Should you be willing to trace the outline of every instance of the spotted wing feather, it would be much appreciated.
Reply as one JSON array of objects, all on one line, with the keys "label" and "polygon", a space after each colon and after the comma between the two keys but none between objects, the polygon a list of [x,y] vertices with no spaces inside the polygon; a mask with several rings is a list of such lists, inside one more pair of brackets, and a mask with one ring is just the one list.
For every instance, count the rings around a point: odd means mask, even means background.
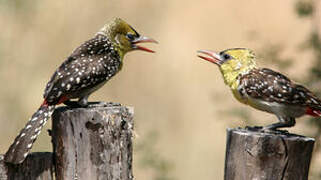
[{"label": "spotted wing feather", "polygon": [[246,95],[252,98],[262,100],[269,102],[274,102],[287,104],[292,105],[296,105],[310,107],[316,109],[321,110],[321,102],[313,93],[303,86],[295,83],[285,76],[279,73],[267,68],[261,69],[253,69],[248,73],[244,75],[239,77],[240,87],[239,92],[244,95]]},{"label": "spotted wing feather", "polygon": [[114,49],[111,42],[103,35],[97,35],[96,37],[86,42],[74,51],[60,67],[56,71],[49,81],[45,90],[44,97],[48,102],[50,104],[55,104],[63,97],[74,98],[78,98],[87,95],[94,88],[100,84],[108,80],[113,76],[120,70],[121,64],[120,58],[118,54]]}]

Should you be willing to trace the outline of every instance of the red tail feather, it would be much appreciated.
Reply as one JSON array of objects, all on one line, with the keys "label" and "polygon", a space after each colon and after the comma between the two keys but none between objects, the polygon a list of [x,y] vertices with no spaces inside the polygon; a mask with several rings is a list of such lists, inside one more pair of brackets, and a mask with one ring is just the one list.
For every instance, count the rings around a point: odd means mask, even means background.
[{"label": "red tail feather", "polygon": [[321,110],[314,109],[310,107],[309,106],[306,110],[306,114],[309,115],[316,117],[317,117],[321,116]]}]

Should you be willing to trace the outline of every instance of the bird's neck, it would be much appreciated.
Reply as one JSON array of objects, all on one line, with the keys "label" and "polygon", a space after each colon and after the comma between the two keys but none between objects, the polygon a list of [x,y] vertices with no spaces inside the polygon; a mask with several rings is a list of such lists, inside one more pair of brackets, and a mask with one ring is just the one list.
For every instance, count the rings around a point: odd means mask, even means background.
[{"label": "bird's neck", "polygon": [[256,68],[256,65],[254,64],[251,65],[242,67],[240,69],[234,70],[227,70],[220,68],[221,71],[224,79],[225,84],[229,86],[232,90],[236,90],[238,88],[239,84],[239,82],[238,77],[243,75],[249,73],[251,70]]}]

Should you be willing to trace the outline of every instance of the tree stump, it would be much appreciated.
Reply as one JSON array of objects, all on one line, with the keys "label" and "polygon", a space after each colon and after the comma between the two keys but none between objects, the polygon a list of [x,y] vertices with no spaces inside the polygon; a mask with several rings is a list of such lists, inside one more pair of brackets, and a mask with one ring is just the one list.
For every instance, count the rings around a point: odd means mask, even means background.
[{"label": "tree stump", "polygon": [[83,180],[87,179],[94,180],[126,180],[133,179],[132,170],[132,141],[133,119],[133,109],[118,105],[106,103],[102,105],[91,105],[87,108],[78,108],[60,107],[56,109],[52,117],[53,121],[52,134],[53,149],[55,156],[56,176],[57,180],[63,180],[76,179]]},{"label": "tree stump", "polygon": [[24,162],[22,164],[16,165],[8,164],[3,161],[3,155],[0,155],[0,180],[53,180],[54,178],[54,169],[53,160],[52,162],[53,157],[52,153],[48,152],[35,152],[37,153],[32,153],[28,155]]},{"label": "tree stump", "polygon": [[263,132],[258,129],[260,128],[251,128],[243,129],[238,128],[234,129],[227,129],[227,137],[224,180],[307,180],[308,178],[309,167],[315,139],[285,132]]}]

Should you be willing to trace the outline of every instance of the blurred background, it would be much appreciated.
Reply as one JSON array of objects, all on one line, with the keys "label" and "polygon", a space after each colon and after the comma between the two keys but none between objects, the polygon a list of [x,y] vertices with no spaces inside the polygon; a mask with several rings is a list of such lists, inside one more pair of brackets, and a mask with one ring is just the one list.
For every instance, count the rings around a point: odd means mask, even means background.
[{"label": "blurred background", "polygon": [[[75,48],[90,38],[112,17],[121,17],[142,34],[160,41],[159,45],[147,45],[157,51],[156,55],[142,52],[133,52],[126,55],[123,70],[101,89],[91,96],[90,101],[98,100],[118,102],[135,108],[135,130],[138,135],[135,139],[134,156],[134,174],[137,180],[188,180],[199,179],[204,180],[223,179],[225,150],[226,127],[230,128],[249,125],[266,125],[277,121],[276,117],[247,107],[238,103],[225,85],[217,67],[196,57],[196,50],[201,49],[221,50],[234,47],[245,47],[253,49],[257,53],[259,65],[281,71],[293,79],[308,86],[321,97],[321,43],[320,39],[321,29],[321,5],[319,0],[271,0],[267,1],[203,0],[196,1],[188,0],[90,0],[48,1],[0,0],[0,83],[0,153],[4,153],[29,118],[42,102],[42,93],[47,82],[54,71]],[[319,152],[321,125],[321,119],[312,119],[305,117],[297,120],[297,125],[290,129],[291,132],[317,138],[310,174],[310,179],[314,180],[321,179],[321,157]],[[50,138],[45,129],[52,127],[50,122],[45,126],[32,151],[51,151]]]}]

